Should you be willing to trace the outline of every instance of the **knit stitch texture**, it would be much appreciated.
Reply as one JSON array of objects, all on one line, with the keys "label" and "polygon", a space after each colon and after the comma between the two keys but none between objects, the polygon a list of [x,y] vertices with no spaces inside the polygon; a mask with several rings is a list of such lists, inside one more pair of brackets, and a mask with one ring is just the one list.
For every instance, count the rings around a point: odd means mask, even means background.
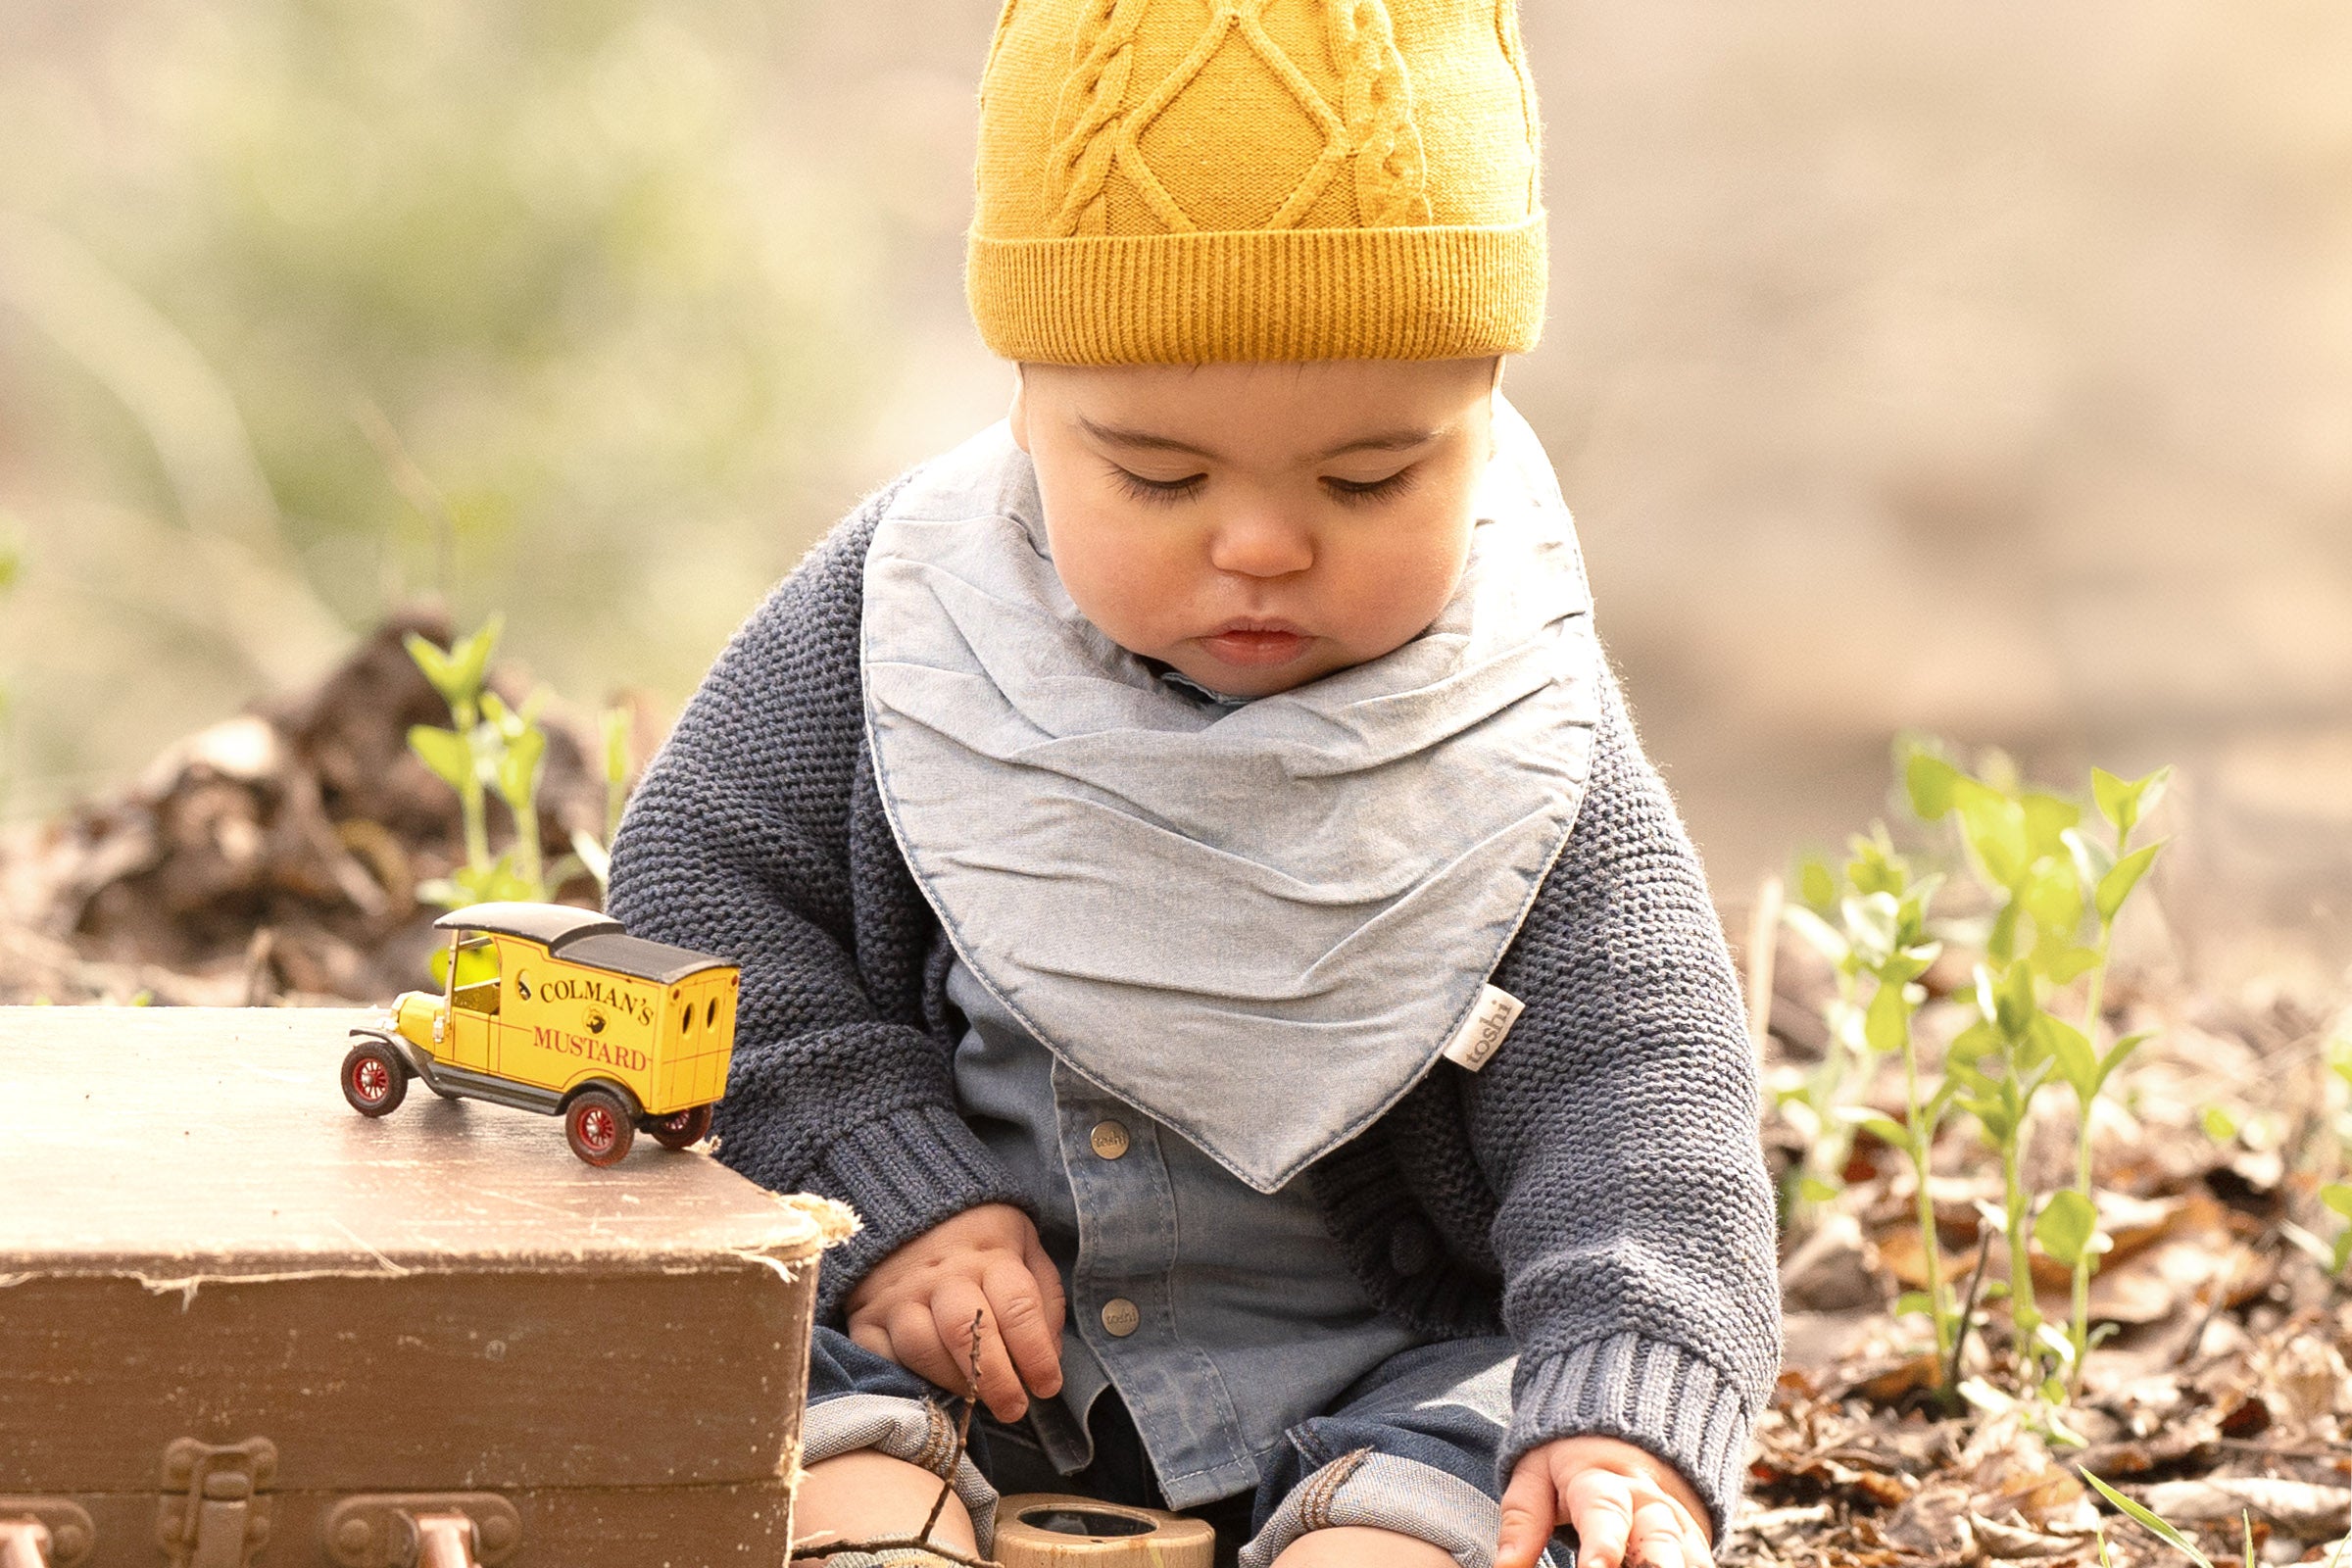
[{"label": "knit stitch texture", "polygon": [[[1663,1456],[1692,1480],[1722,1532],[1738,1493],[1749,1429],[1778,1370],[1774,1212],[1756,1137],[1757,1086],[1735,975],[1691,847],[1611,684],[1598,729],[1590,792],[1566,848],[1493,980],[1527,1005],[1500,1052],[1476,1075],[1444,1061],[1373,1127],[1303,1176],[1359,1279],[1383,1310],[1437,1337],[1508,1330],[1521,1348],[1502,1474],[1531,1446],[1579,1432],[1615,1436]],[[820,1193],[852,1204],[865,1228],[824,1260],[818,1310],[837,1323],[847,1295],[879,1259],[947,1218],[985,1201],[1025,1205],[1021,1191],[957,1115],[951,1067],[962,1025],[944,996],[951,951],[897,850],[876,792],[864,735],[858,646],[864,558],[891,490],[879,493],[822,541],[739,631],[694,697],[632,800],[614,847],[609,907],[634,934],[729,956],[743,968],[734,1071],[716,1118],[722,1159],[764,1187]]]},{"label": "knit stitch texture", "polygon": [[1223,360],[1475,357],[1529,349],[1541,331],[1546,290],[1539,119],[1513,0],[1218,0],[1172,6],[1145,0],[1011,0],[1004,6],[982,76],[975,215],[967,245],[966,296],[984,340],[1004,358],[1069,364],[1195,363]]}]

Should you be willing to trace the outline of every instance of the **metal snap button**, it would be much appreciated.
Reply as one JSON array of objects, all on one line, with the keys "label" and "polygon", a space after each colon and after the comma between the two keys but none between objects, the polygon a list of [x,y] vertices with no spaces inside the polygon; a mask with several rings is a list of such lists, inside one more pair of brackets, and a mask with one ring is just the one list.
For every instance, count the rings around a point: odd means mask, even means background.
[{"label": "metal snap button", "polygon": [[1123,1156],[1132,1147],[1132,1139],[1126,1127],[1118,1120],[1105,1120],[1095,1125],[1090,1134],[1090,1147],[1097,1155],[1106,1160],[1115,1160]]},{"label": "metal snap button", "polygon": [[1124,1338],[1134,1333],[1140,1325],[1141,1315],[1137,1304],[1126,1298],[1114,1298],[1104,1303],[1100,1314],[1102,1326],[1113,1337]]}]

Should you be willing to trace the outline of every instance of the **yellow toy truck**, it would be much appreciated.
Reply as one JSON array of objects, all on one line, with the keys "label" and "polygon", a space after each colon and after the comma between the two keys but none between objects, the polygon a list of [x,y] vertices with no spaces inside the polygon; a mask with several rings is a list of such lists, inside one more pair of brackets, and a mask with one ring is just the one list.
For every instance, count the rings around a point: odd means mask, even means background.
[{"label": "yellow toy truck", "polygon": [[491,902],[457,909],[434,921],[451,935],[442,993],[409,992],[396,998],[382,1026],[357,1028],[340,1071],[344,1098],[363,1116],[383,1116],[400,1105],[412,1076],[445,1099],[468,1098],[562,1117],[571,1152],[592,1166],[610,1166],[625,1156],[640,1126],[666,1149],[684,1149],[705,1137],[727,1081],[740,982],[738,967],[714,956],[628,936],[616,920],[573,906]]}]

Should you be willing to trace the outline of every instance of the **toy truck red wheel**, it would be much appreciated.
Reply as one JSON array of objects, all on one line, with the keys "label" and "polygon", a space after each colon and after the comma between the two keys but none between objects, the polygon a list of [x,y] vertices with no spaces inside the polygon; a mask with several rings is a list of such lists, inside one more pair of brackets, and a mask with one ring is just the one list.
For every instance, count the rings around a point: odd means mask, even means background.
[{"label": "toy truck red wheel", "polygon": [[579,1093],[570,1102],[564,1113],[564,1129],[570,1149],[581,1160],[593,1166],[603,1167],[617,1163],[629,1152],[635,1130],[629,1110],[617,1095],[603,1088],[590,1088]]},{"label": "toy truck red wheel", "polygon": [[701,1141],[708,1135],[712,1119],[712,1108],[709,1103],[662,1116],[647,1118],[646,1130],[662,1148],[674,1151],[683,1150]]},{"label": "toy truck red wheel", "polygon": [[408,1068],[392,1048],[376,1042],[364,1041],[350,1048],[342,1064],[340,1079],[346,1102],[362,1115],[380,1117],[396,1109],[406,1096]]}]

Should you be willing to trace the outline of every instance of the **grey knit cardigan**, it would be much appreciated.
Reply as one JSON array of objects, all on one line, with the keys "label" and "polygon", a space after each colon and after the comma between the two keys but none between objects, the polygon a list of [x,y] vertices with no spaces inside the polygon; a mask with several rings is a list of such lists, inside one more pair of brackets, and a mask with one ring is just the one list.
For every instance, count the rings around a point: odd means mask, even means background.
[{"label": "grey knit cardigan", "polygon": [[[1588,796],[1569,842],[1492,979],[1527,1008],[1498,1054],[1476,1075],[1443,1060],[1381,1120],[1303,1176],[1357,1276],[1383,1310],[1434,1337],[1509,1331],[1520,1348],[1502,1473],[1532,1446],[1568,1434],[1611,1434],[1667,1458],[1694,1483],[1721,1532],[1738,1492],[1751,1423],[1773,1384],[1780,1352],[1773,1205],[1757,1140],[1757,1088],[1736,980],[1692,848],[1609,682]],[[635,934],[730,956],[743,972],[733,1073],[716,1116],[720,1159],[770,1190],[819,1192],[853,1205],[864,1229],[824,1260],[818,1311],[837,1323],[845,1296],[877,1261],[928,1229],[976,1204],[1027,1200],[958,1114],[951,1068],[962,1022],[943,994],[952,952],[898,851],[877,793],[863,725],[858,642],[864,557],[895,485],[870,498],[779,585],[722,652],[631,800],[613,851],[608,907]]]}]

